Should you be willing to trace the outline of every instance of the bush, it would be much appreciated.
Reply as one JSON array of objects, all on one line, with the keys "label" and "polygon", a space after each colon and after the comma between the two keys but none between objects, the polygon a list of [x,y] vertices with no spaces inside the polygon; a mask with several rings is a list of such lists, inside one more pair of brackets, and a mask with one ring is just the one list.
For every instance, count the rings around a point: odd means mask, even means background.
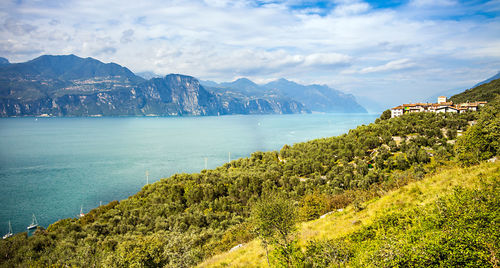
[{"label": "bush", "polygon": [[337,266],[343,266],[348,263],[354,254],[352,247],[343,240],[329,240],[325,241],[311,241],[307,244],[306,248],[304,264],[308,267],[317,267],[317,268]]}]

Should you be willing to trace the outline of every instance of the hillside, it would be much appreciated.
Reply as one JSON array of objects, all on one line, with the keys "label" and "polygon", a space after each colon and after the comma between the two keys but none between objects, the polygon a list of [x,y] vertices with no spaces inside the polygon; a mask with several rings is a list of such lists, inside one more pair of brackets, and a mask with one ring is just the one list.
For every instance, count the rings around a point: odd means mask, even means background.
[{"label": "hillside", "polygon": [[[239,159],[212,170],[205,170],[197,174],[178,174],[146,186],[138,193],[125,200],[113,202],[95,209],[80,219],[64,219],[49,226],[46,230],[39,228],[34,236],[28,238],[25,232],[0,242],[0,265],[6,267],[17,266],[79,265],[83,263],[107,267],[150,266],[166,266],[184,267],[196,265],[216,254],[227,251],[236,245],[256,239],[251,220],[252,208],[266,196],[284,196],[296,205],[302,222],[312,220],[327,212],[351,205],[360,208],[362,203],[418,180],[459,159],[465,163],[475,163],[500,152],[497,136],[500,132],[499,101],[488,104],[481,113],[451,114],[414,113],[387,120],[377,119],[375,123],[354,129],[341,136],[315,140],[290,146],[286,144],[280,152],[255,152],[248,158]],[[471,141],[482,154],[476,154],[468,147]],[[474,127],[468,127],[471,121],[478,121]],[[460,133],[468,139],[457,138]],[[486,122],[493,123],[485,127]]]},{"label": "hillside", "polygon": [[[434,266],[440,263],[446,263],[451,266],[471,265],[477,267],[481,266],[490,267],[497,263],[494,259],[496,253],[489,250],[498,248],[500,223],[494,219],[500,217],[500,200],[498,194],[500,183],[500,162],[494,162],[468,168],[448,167],[419,181],[413,182],[399,189],[390,191],[384,195],[370,200],[362,204],[363,210],[358,210],[352,205],[315,220],[301,223],[297,233],[298,243],[306,250],[315,247],[319,250],[308,256],[303,257],[302,265],[316,263],[320,267],[343,265],[350,267],[417,266]],[[266,267],[267,263],[264,249],[257,238],[232,251],[215,256],[199,265],[199,267]],[[451,256],[452,251],[459,251],[462,256]],[[470,202],[472,198],[479,198],[474,202]],[[464,212],[471,213],[464,216]],[[483,221],[489,222],[485,226]],[[481,262],[472,262],[473,259]],[[449,255],[438,255],[444,253]]]},{"label": "hillside", "polygon": [[492,101],[496,96],[500,95],[500,79],[496,79],[491,81],[487,83],[481,84],[480,85],[453,96],[449,99],[455,103],[460,103],[480,101]]}]

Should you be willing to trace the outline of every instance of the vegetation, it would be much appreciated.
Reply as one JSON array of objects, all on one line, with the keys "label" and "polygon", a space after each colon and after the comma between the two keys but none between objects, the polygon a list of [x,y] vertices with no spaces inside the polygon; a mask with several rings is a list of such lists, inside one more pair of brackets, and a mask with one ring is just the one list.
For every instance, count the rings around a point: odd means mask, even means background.
[{"label": "vegetation", "polygon": [[[483,163],[478,166],[463,168],[452,166],[442,168],[435,174],[392,191],[379,198],[375,198],[364,203],[365,209],[359,212],[351,205],[342,211],[338,211],[319,219],[299,224],[297,238],[303,254],[296,252],[296,266],[301,267],[421,267],[425,266],[438,267],[498,267],[499,227],[498,219],[500,162]],[[258,241],[252,241],[237,250],[218,255],[202,263],[200,267],[249,267],[266,266],[265,255]]]},{"label": "vegetation", "polygon": [[294,250],[293,235],[296,229],[297,217],[297,211],[294,203],[290,200],[282,196],[278,192],[277,196],[272,196],[264,197],[253,206],[252,214],[254,229],[254,233],[261,239],[263,244],[266,249],[266,258],[269,265],[270,265],[267,248],[269,244],[279,249],[279,257],[278,262],[281,262],[287,266],[290,266],[293,262]]},{"label": "vegetation", "polygon": [[[497,184],[493,183],[484,186],[485,192],[457,190],[456,196],[442,199],[442,205],[428,205],[417,209],[386,213],[370,225],[352,221],[358,232],[340,239],[306,242],[301,238],[295,239],[296,220],[303,221],[316,219],[325,213],[348,207],[354,213],[363,214],[369,212],[369,200],[375,200],[412,182],[419,181],[427,174],[454,163],[454,159],[469,159],[463,154],[476,143],[487,144],[488,153],[471,159],[470,163],[498,154],[498,113],[500,102],[496,100],[480,114],[474,113],[456,114],[414,113],[391,119],[384,117],[369,125],[362,125],[346,134],[283,147],[280,152],[255,152],[248,158],[239,159],[212,170],[205,170],[197,174],[179,174],[144,187],[138,194],[119,202],[115,201],[95,209],[82,218],[61,220],[44,229],[40,228],[29,238],[23,233],[0,242],[0,265],[4,267],[27,266],[52,266],[147,267],[169,266],[182,267],[193,266],[216,254],[224,252],[239,244],[246,243],[258,237],[272,248],[270,263],[279,266],[304,265],[318,267],[348,263],[361,266],[424,265],[432,264],[459,265],[472,260],[479,265],[488,264],[487,256],[496,258],[498,241],[493,231],[498,230],[498,225],[486,226],[487,221],[498,218]],[[446,254],[456,254],[465,244],[470,253],[461,260],[448,258]],[[431,251],[432,258],[423,260],[404,257],[410,252],[417,252],[421,258]],[[476,229],[485,240],[468,243],[473,236]],[[465,202],[469,197],[478,201],[471,204]],[[453,240],[442,241],[448,233]],[[422,191],[416,187],[412,192],[416,195]],[[467,217],[463,218],[459,211],[467,211]],[[475,120],[478,127],[468,127]],[[365,250],[369,255],[358,255]]]},{"label": "vegetation", "polygon": [[455,103],[460,103],[480,101],[491,101],[498,95],[500,95],[500,79],[497,79],[490,82],[476,87],[465,91],[459,94],[453,96],[449,99]]},{"label": "vegetation", "polygon": [[463,136],[458,139],[456,149],[458,158],[461,163],[465,165],[476,164],[483,160],[487,159],[500,154],[500,95],[496,99],[492,100],[491,104],[485,107],[475,125],[470,128]]}]

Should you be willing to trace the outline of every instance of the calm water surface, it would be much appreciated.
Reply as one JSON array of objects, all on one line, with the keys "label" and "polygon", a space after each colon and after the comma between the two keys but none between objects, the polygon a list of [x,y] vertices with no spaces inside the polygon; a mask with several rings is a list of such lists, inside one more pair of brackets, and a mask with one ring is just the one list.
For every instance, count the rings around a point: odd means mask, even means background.
[{"label": "calm water surface", "polygon": [[205,117],[141,118],[134,117],[118,118],[14,118],[0,119],[0,235],[7,232],[9,219],[15,232],[25,231],[31,220],[32,213],[36,214],[39,224],[45,227],[59,219],[77,216],[82,205],[84,212],[111,201],[124,199],[138,191],[146,182],[146,171],[148,171],[150,183],[179,172],[193,173],[205,169],[205,162],[208,168],[213,168],[227,162],[230,154],[232,159],[246,157],[255,151],[279,150],[284,144],[291,144],[316,138],[334,136],[344,133],[358,125],[371,123],[379,115],[369,114],[301,114],[297,115],[260,115]]}]

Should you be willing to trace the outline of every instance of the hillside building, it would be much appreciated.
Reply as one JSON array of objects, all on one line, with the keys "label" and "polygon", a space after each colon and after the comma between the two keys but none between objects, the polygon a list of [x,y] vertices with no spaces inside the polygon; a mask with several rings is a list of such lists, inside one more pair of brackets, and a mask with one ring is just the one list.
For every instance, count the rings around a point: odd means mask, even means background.
[{"label": "hillside building", "polygon": [[419,103],[403,104],[398,106],[391,109],[391,118],[397,117],[402,115],[406,113],[419,112],[425,112],[448,113],[462,113],[468,111],[477,111],[488,102],[483,101],[475,102],[470,102],[458,104],[453,104],[453,102],[447,100],[446,96],[439,96],[437,102],[438,103]]}]

